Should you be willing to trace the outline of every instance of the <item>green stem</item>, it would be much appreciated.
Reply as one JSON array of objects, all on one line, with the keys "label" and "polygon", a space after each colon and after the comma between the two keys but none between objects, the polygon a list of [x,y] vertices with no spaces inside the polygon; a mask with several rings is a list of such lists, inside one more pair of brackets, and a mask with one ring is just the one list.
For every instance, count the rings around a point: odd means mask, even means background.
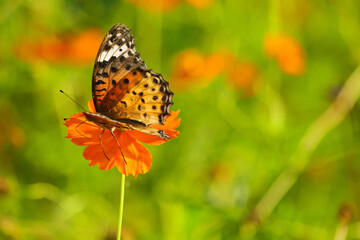
[{"label": "green stem", "polygon": [[125,176],[126,175],[122,174],[121,181],[120,198],[119,220],[118,227],[117,240],[120,240],[121,238],[122,221],[123,211],[124,201],[125,183]]},{"label": "green stem", "polygon": [[343,86],[337,97],[330,107],[322,114],[309,126],[301,140],[296,151],[293,154],[289,161],[289,165],[274,182],[259,202],[255,209],[255,216],[257,216],[257,223],[263,222],[272,212],[287,193],[294,185],[304,170],[311,159],[311,155],[316,149],[320,143],[330,131],[340,124],[349,113],[360,97],[360,65],[348,79]]}]

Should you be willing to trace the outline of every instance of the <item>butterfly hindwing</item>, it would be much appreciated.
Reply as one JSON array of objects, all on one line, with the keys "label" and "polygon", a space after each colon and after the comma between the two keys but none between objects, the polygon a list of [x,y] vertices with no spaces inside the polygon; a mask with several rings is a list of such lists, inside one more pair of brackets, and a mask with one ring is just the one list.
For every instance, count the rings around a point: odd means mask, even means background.
[{"label": "butterfly hindwing", "polygon": [[138,71],[134,71],[125,76],[122,81],[129,81],[128,88],[123,93],[114,107],[110,108],[109,115],[114,119],[134,119],[147,125],[160,124],[164,123],[164,117],[170,114],[170,108],[172,104],[172,98],[173,94],[169,89],[168,84],[159,73],[158,74],[151,70],[147,70],[144,72]]}]

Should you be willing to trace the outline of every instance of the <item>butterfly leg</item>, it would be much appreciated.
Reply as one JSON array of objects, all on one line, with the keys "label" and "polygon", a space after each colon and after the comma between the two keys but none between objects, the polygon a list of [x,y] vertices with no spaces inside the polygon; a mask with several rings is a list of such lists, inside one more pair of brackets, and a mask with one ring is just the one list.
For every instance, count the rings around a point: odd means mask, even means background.
[{"label": "butterfly leg", "polygon": [[79,124],[75,127],[75,129],[77,132],[78,133],[82,136],[86,138],[90,138],[84,135],[78,131],[78,127],[87,121],[88,120],[85,120]]},{"label": "butterfly leg", "polygon": [[123,153],[119,142],[117,138],[115,136],[113,132],[116,128],[114,128],[110,130],[110,131],[112,135],[116,141],[120,150],[121,153],[124,161],[126,165],[128,163],[126,161]]},{"label": "butterfly leg", "polygon": [[107,156],[104,150],[103,143],[102,144],[102,139],[101,139],[103,134],[106,129],[104,128],[99,137],[99,139],[101,146],[103,152],[105,157],[110,161],[109,157]]}]

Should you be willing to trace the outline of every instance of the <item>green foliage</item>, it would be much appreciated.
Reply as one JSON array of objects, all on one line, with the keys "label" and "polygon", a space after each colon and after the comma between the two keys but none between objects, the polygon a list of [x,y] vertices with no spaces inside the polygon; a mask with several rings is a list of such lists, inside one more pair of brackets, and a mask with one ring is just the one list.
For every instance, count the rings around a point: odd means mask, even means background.
[{"label": "green foliage", "polygon": [[[181,109],[180,137],[160,146],[147,146],[153,157],[153,166],[147,174],[126,178],[123,239],[169,240],[176,239],[293,239],[326,240],[334,238],[336,231],[344,221],[337,215],[343,206],[354,206],[347,239],[360,239],[359,207],[360,203],[360,151],[359,104],[355,105],[340,124],[335,124],[308,153],[300,147],[306,133],[311,134],[309,127],[322,115],[335,99],[336,95],[358,65],[360,58],[360,4],[355,0],[312,1],[304,0],[287,1],[283,0],[255,1],[215,0],[208,8],[198,9],[185,1],[163,13],[136,5],[126,1],[35,0],[33,1],[0,1],[0,132],[0,239],[115,239],[116,233],[121,174],[115,169],[103,172],[94,167],[87,167],[88,162],[82,157],[83,149],[64,138],[67,134],[62,119],[82,110],[58,92],[61,88],[85,107],[91,96],[92,62],[80,65],[36,59],[24,61],[17,53],[18,45],[30,39],[45,39],[50,35],[77,34],[91,27],[107,30],[116,23],[124,23],[132,29],[137,47],[148,67],[162,73],[175,93],[172,110]],[[218,75],[206,87],[192,81],[185,89],[172,88],[175,84],[171,78],[178,54],[187,49],[195,49],[207,55],[223,49],[229,50],[238,61],[245,59],[254,62],[260,72],[261,84],[258,91],[247,97],[230,85],[227,74]],[[268,59],[264,53],[264,40],[266,33],[274,31],[284,32],[301,42],[306,55],[306,72],[295,77],[282,72],[274,60]],[[284,183],[284,194],[268,191],[283,172],[290,172]],[[265,217],[256,216],[259,202],[271,209]]]}]

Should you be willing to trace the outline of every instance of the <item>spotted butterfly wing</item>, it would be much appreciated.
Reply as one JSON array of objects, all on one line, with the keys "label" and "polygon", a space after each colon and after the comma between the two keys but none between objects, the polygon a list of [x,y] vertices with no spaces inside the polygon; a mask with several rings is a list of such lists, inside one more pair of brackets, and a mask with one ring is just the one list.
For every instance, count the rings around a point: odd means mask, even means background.
[{"label": "spotted butterfly wing", "polygon": [[130,30],[124,25],[117,24],[111,28],[102,43],[96,58],[93,74],[92,85],[92,92],[95,108],[97,113],[84,113],[88,120],[92,121],[105,128],[111,129],[113,127],[138,130],[146,133],[164,138],[169,138],[164,132],[151,127],[154,124],[163,124],[165,116],[169,115],[172,102],[173,93],[169,90],[168,83],[163,79],[162,75],[148,69],[142,60],[140,55],[136,50],[134,42],[134,37],[130,34]]}]

